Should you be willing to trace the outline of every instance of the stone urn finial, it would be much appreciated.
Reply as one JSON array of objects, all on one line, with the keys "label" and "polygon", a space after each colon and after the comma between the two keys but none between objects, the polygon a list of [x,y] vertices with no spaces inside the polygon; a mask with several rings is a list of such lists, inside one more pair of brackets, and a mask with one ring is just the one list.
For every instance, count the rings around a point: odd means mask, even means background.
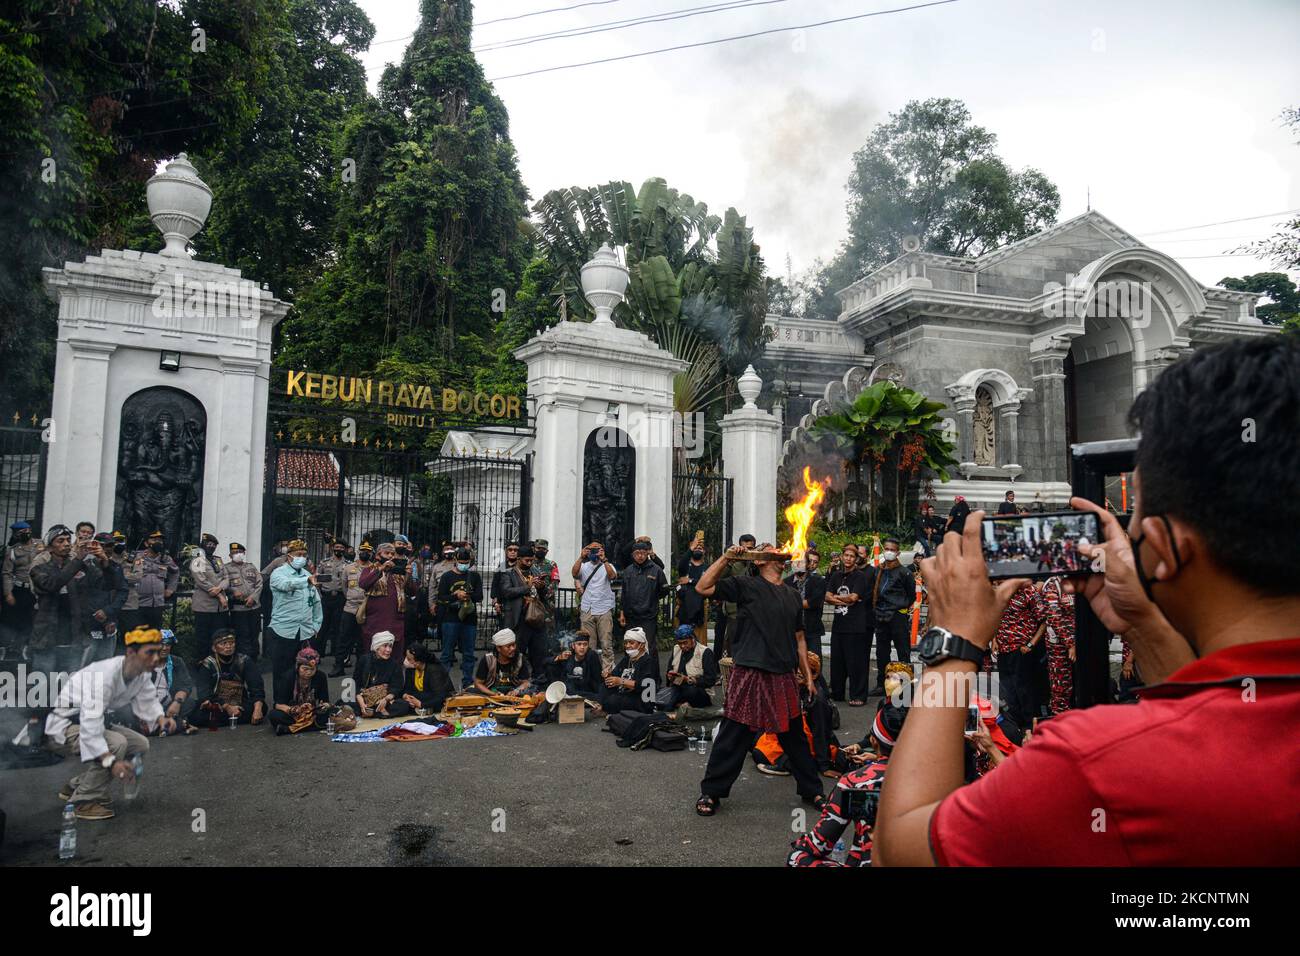
[{"label": "stone urn finial", "polygon": [[146,190],[150,218],[163,235],[165,242],[161,255],[172,257],[188,257],[186,249],[189,241],[203,226],[210,211],[213,192],[201,179],[183,151],[160,171],[148,180]]},{"label": "stone urn finial", "polygon": [[746,370],[737,380],[738,390],[745,401],[744,408],[750,409],[757,408],[756,401],[762,389],[762,380],[755,371],[752,364],[747,366]]},{"label": "stone urn finial", "polygon": [[596,313],[592,325],[613,327],[612,312],[624,299],[629,280],[629,273],[610,244],[604,243],[592,259],[581,268],[581,283],[584,296]]}]

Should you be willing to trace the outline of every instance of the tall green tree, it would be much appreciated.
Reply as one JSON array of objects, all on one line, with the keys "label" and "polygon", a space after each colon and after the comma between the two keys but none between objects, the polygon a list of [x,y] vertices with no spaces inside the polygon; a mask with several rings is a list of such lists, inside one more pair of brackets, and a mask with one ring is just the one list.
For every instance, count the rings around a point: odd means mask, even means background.
[{"label": "tall green tree", "polygon": [[840,311],[834,293],[901,254],[903,238],[915,235],[924,251],[950,255],[975,256],[1026,237],[1055,222],[1059,209],[1059,192],[1043,173],[1033,169],[1015,171],[995,152],[997,136],[973,122],[967,106],[952,98],[911,101],[874,129],[863,147],[855,154],[848,186],[849,236],[836,258],[822,271],[810,312],[831,319]]},{"label": "tall green tree", "polygon": [[399,370],[406,376],[469,386],[476,370],[492,364],[497,350],[492,338],[504,315],[508,292],[516,288],[530,256],[525,218],[527,194],[520,179],[505,108],[487,83],[470,47],[473,8],[469,0],[422,0],[419,24],[401,62],[385,70],[376,98],[367,100],[350,114],[339,141],[333,168],[354,170],[354,176],[334,180],[339,209],[334,228],[336,259],[302,292],[295,317],[286,323],[278,362],[295,367],[341,367],[355,373]]},{"label": "tall green tree", "polygon": [[[572,318],[587,318],[592,314],[580,291],[580,269],[604,242],[624,248],[629,275],[628,295],[615,313],[616,322],[643,333],[690,365],[674,381],[675,410],[683,415],[704,413],[710,459],[716,456],[718,443],[716,423],[735,397],[735,380],[749,364],[760,365],[767,337],[768,285],[764,263],[750,226],[733,207],[720,217],[710,213],[707,205],[669,186],[662,178],[651,178],[635,191],[630,183],[617,181],[590,188],[573,187],[550,191],[533,207],[538,241],[556,276],[553,293]],[[678,470],[686,471],[688,463],[679,448]]]},{"label": "tall green tree", "polygon": [[19,0],[0,13],[0,114],[9,147],[0,154],[0,172],[11,187],[0,193],[0,225],[7,239],[0,250],[0,405],[30,407],[49,399],[56,312],[41,288],[40,271],[109,247],[157,251],[160,242],[145,209],[145,183],[160,161],[186,151],[215,192],[213,213],[194,243],[200,255],[240,267],[281,294],[293,295],[302,275],[328,255],[329,195],[321,186],[347,103],[364,92],[364,72],[355,55],[370,42],[374,29],[353,0],[180,0],[173,3],[106,0],[55,3]]},{"label": "tall green tree", "polygon": [[376,29],[354,0],[288,0],[269,30],[267,66],[254,121],[231,134],[201,167],[214,191],[213,211],[205,228],[195,239],[200,256],[242,269],[245,276],[269,284],[275,294],[292,300],[307,281],[316,277],[332,253],[332,224],[337,196],[331,185],[343,175],[334,151],[349,108],[366,97],[366,75],[358,55],[368,48]]},{"label": "tall green tree", "polygon": [[1264,323],[1282,326],[1289,331],[1300,331],[1300,291],[1286,273],[1268,272],[1254,274],[1238,278],[1226,277],[1218,283],[1221,287],[1231,290],[1263,294],[1268,300],[1265,304],[1257,306],[1256,314]]}]

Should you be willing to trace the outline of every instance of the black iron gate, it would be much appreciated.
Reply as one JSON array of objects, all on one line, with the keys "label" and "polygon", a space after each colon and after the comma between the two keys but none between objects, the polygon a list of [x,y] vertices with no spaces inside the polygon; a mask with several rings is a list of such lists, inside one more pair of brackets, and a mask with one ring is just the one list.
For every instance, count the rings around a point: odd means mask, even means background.
[{"label": "black iron gate", "polygon": [[437,550],[442,541],[470,541],[481,565],[498,560],[505,542],[527,537],[530,482],[530,459],[480,455],[443,456],[427,448],[390,447],[388,442],[333,443],[284,440],[272,434],[268,442],[263,525],[264,562],[277,542],[298,538],[307,543],[312,561],[324,556],[329,541],[337,539],[355,546],[366,540],[375,545],[393,540],[398,533],[408,536],[417,552],[425,543]]},{"label": "black iron gate", "polygon": [[686,553],[690,542],[697,532],[703,531],[706,553],[710,559],[715,558],[732,542],[733,531],[732,524],[732,480],[707,469],[673,474],[673,559],[678,562]]},{"label": "black iron gate", "polygon": [[[0,425],[0,525],[7,540],[10,524],[19,520],[29,521],[32,525],[34,537],[38,537],[43,529],[43,492],[46,472],[48,445],[43,439],[43,429],[15,423]],[[54,515],[51,519],[71,524],[85,516]]]}]

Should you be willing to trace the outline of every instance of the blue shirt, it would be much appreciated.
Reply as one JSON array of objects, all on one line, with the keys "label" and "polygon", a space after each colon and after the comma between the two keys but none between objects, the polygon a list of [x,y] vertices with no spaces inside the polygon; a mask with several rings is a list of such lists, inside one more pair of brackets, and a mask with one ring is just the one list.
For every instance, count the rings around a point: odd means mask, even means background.
[{"label": "blue shirt", "polygon": [[323,621],[323,612],[318,592],[310,581],[310,576],[305,568],[300,570],[292,567],[291,563],[284,563],[271,573],[270,584],[273,595],[270,628],[276,635],[287,639],[304,641],[313,637],[320,628]]}]

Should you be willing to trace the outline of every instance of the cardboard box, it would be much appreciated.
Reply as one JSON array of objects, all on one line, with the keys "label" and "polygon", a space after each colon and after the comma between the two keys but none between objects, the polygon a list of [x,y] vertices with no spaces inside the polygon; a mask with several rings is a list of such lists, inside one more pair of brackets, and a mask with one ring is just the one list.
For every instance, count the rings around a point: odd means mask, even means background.
[{"label": "cardboard box", "polygon": [[567,696],[558,704],[558,723],[563,724],[585,723],[587,708],[585,698],[578,696]]}]

